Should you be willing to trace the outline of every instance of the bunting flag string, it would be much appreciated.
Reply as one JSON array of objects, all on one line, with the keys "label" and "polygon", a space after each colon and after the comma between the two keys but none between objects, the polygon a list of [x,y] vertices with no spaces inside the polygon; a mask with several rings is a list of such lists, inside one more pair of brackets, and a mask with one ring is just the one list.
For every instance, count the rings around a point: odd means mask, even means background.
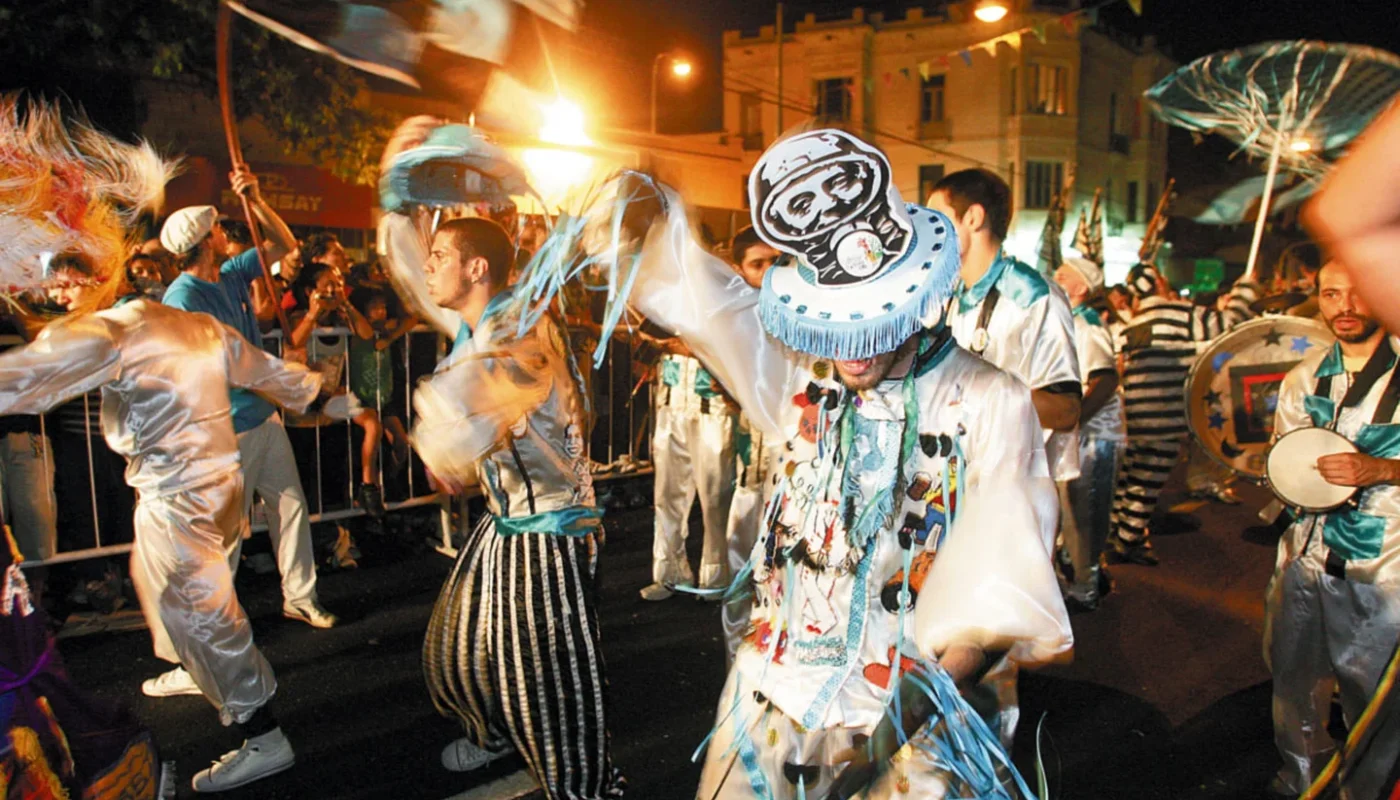
[{"label": "bunting flag string", "polygon": [[953,56],[959,57],[966,66],[972,67],[972,52],[980,48],[995,58],[998,44],[1005,44],[1019,52],[1026,36],[1033,36],[1042,44],[1047,43],[1047,27],[1054,22],[1060,22],[1067,34],[1073,36],[1081,23],[1097,24],[1100,9],[1124,1],[1136,16],[1142,16],[1143,0],[1104,0],[1098,4],[1063,14],[1054,20],[1044,21],[997,36],[917,64],[920,77],[927,81],[934,65],[945,70],[949,67]]}]

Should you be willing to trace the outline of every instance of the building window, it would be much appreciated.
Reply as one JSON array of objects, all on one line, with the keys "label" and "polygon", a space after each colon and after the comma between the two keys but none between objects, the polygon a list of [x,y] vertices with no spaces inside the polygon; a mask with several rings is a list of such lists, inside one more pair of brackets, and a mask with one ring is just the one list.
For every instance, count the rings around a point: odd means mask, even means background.
[{"label": "building window", "polygon": [[945,75],[932,75],[921,81],[921,100],[920,123],[943,122],[945,110]]},{"label": "building window", "polygon": [[763,146],[762,113],[762,102],[758,92],[745,92],[740,95],[740,129],[744,150],[761,150]]},{"label": "building window", "polygon": [[1147,186],[1147,192],[1145,200],[1146,201],[1145,208],[1149,210],[1148,213],[1155,213],[1157,204],[1159,201],[1157,187],[1155,182],[1148,181]]},{"label": "building window", "polygon": [[1135,224],[1138,220],[1138,194],[1139,184],[1135,181],[1129,181],[1127,187],[1126,222]]},{"label": "building window", "polygon": [[919,169],[919,188],[918,203],[927,203],[930,196],[933,192],[933,187],[945,176],[945,167],[941,164],[921,165]]},{"label": "building window", "polygon": [[1018,104],[1018,99],[1020,95],[1019,72],[1019,67],[1012,67],[1010,71],[1011,82],[1010,93],[1010,115],[1015,116],[1020,113],[1020,108]]},{"label": "building window", "polygon": [[823,79],[815,82],[813,104],[817,121],[822,122],[849,122],[851,115],[851,79],[842,77]]},{"label": "building window", "polygon": [[1068,71],[1066,67],[1035,64],[1029,64],[1028,69],[1028,83],[1026,111],[1030,113],[1053,115],[1064,115],[1068,113]]},{"label": "building window", "polygon": [[1110,135],[1116,135],[1118,131],[1117,123],[1118,119],[1118,99],[1116,93],[1110,93],[1108,117]]},{"label": "building window", "polygon": [[1061,192],[1063,185],[1063,164],[1059,162],[1026,161],[1024,207],[1031,209],[1041,209],[1049,207],[1053,198]]}]

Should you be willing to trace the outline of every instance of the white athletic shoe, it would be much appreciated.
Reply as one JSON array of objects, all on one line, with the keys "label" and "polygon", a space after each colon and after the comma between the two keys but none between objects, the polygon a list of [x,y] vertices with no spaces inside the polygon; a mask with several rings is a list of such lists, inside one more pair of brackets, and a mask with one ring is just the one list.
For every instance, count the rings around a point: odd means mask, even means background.
[{"label": "white athletic shoe", "polygon": [[246,740],[241,748],[227,753],[210,767],[197,773],[192,780],[193,789],[197,792],[217,792],[237,788],[288,769],[295,764],[295,755],[292,746],[279,727],[265,734]]},{"label": "white athletic shoe", "polygon": [[640,590],[640,595],[643,600],[650,601],[660,601],[668,599],[674,595],[674,591],[663,584],[658,582],[649,585]]},{"label": "white athletic shoe", "polygon": [[441,756],[442,765],[448,770],[454,772],[470,772],[484,767],[495,761],[512,754],[514,750],[508,746],[499,751],[492,751],[479,747],[469,737],[463,737],[452,742],[443,749]]},{"label": "white athletic shoe", "polygon": [[305,623],[315,628],[326,629],[334,627],[338,622],[338,618],[326,610],[314,601],[307,601],[297,604],[284,604],[283,613],[284,617]]},{"label": "white athletic shoe", "polygon": [[165,697],[185,695],[201,695],[202,693],[190,674],[181,666],[177,667],[154,678],[143,681],[141,689],[144,695],[151,697]]}]

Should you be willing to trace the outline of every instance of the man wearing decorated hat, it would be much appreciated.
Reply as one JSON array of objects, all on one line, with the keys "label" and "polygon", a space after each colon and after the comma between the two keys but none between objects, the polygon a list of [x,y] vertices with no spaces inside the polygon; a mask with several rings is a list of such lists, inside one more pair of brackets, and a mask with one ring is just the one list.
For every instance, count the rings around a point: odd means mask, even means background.
[{"label": "man wearing decorated hat", "polygon": [[1053,275],[1070,300],[1075,328],[1075,347],[1085,386],[1080,415],[1079,477],[1060,484],[1062,505],[1061,528],[1072,571],[1067,596],[1068,605],[1088,610],[1096,608],[1100,597],[1100,559],[1110,531],[1113,495],[1125,437],[1122,404],[1117,391],[1119,380],[1112,337],[1097,312],[1089,304],[1089,300],[1104,289],[1103,270],[1094,262],[1078,256],[1067,260]]},{"label": "man wearing decorated hat", "polygon": [[1165,484],[1178,459],[1188,428],[1183,387],[1200,346],[1254,315],[1249,306],[1259,295],[1253,274],[1246,273],[1233,285],[1224,311],[1177,299],[1165,277],[1151,264],[1137,264],[1130,270],[1125,285],[1132,297],[1132,319],[1119,335],[1118,348],[1122,352],[1124,401],[1127,430],[1127,447],[1115,494],[1113,515],[1115,531],[1108,551],[1109,561],[1154,566],[1160,562],[1149,540],[1149,525]]},{"label": "man wearing decorated hat", "polygon": [[[663,217],[646,232],[629,301],[650,319],[681,336],[739,402],[751,424],[782,443],[760,535],[740,583],[754,593],[752,615],[721,697],[697,797],[709,798],[938,798],[960,780],[984,797],[1010,796],[1019,780],[998,737],[997,679],[1010,665],[1045,662],[1066,655],[1073,641],[1051,562],[1055,522],[1040,511],[1056,504],[1034,402],[1022,382],[958,347],[940,316],[958,274],[958,241],[947,216],[901,201],[884,154],[845,132],[816,129],[776,143],[759,161],[749,179],[754,225],[761,239],[791,259],[767,271],[757,296],[691,239],[681,200],[667,188],[653,185]],[[987,719],[973,711],[958,690],[986,701]],[[624,204],[637,204],[644,194],[627,189]]]}]

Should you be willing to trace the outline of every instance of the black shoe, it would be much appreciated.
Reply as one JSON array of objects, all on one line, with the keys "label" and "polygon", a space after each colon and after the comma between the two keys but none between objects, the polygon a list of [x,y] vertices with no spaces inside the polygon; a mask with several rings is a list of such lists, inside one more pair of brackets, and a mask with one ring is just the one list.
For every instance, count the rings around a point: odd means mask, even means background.
[{"label": "black shoe", "polygon": [[1099,598],[1087,599],[1082,599],[1069,595],[1065,595],[1064,601],[1067,611],[1071,614],[1075,614],[1089,612],[1097,610],[1099,603]]},{"label": "black shoe", "polygon": [[1150,543],[1146,539],[1133,542],[1129,542],[1115,536],[1107,552],[1108,562],[1113,563],[1119,563],[1134,564],[1144,566],[1158,566],[1160,562]]},{"label": "black shoe", "polygon": [[359,505],[371,517],[375,519],[382,519],[387,512],[383,502],[381,488],[376,484],[362,484],[359,489]]}]

